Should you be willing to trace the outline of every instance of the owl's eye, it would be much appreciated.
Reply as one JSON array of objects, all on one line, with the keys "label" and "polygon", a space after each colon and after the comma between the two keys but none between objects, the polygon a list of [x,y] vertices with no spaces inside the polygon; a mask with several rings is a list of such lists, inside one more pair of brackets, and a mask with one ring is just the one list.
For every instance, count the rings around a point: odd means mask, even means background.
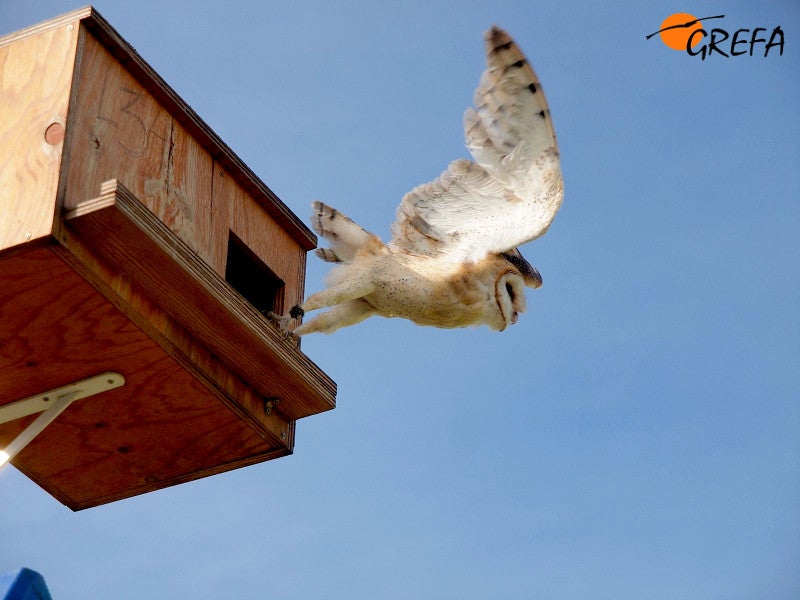
[{"label": "owl's eye", "polygon": [[510,283],[507,282],[505,285],[506,290],[512,302],[514,301],[515,297],[515,295],[512,287]]}]

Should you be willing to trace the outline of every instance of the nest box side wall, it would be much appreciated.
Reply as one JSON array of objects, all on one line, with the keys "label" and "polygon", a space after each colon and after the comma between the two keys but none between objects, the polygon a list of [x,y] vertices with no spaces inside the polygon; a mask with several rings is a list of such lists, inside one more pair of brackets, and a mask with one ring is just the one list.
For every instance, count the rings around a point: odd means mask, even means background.
[{"label": "nest box side wall", "polygon": [[0,251],[51,235],[57,210],[56,199],[63,145],[79,29],[76,24],[65,23],[32,35],[27,32],[4,37],[0,42]]},{"label": "nest box side wall", "polygon": [[151,92],[152,83],[134,75],[86,28],[81,28],[80,53],[75,81],[75,92],[68,131],[69,155],[64,170],[64,212],[96,196],[104,181],[118,179],[167,226],[218,274],[225,277],[230,233],[234,234],[284,282],[280,305],[291,306],[302,301],[305,269],[305,249],[242,186],[237,177],[214,157],[176,115],[166,110]]},{"label": "nest box side wall", "polygon": [[221,237],[212,225],[212,193],[213,159],[152,96],[140,81],[130,74],[94,36],[82,26],[79,65],[75,80],[75,100],[71,111],[68,132],[69,157],[65,169],[64,211],[68,212],[83,202],[97,196],[103,181],[118,179],[168,227],[212,267],[218,266],[221,252],[213,246]]}]

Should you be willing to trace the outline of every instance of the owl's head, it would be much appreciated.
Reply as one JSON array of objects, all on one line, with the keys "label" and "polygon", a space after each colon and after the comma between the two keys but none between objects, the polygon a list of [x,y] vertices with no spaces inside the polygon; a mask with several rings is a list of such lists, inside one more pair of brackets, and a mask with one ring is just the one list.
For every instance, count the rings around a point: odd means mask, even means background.
[{"label": "owl's head", "polygon": [[508,326],[517,322],[519,314],[525,311],[526,303],[524,288],[528,287],[539,288],[542,284],[542,279],[539,273],[521,254],[516,248],[499,256],[503,259],[503,266],[498,272],[495,282],[495,298],[503,323],[501,331]]}]

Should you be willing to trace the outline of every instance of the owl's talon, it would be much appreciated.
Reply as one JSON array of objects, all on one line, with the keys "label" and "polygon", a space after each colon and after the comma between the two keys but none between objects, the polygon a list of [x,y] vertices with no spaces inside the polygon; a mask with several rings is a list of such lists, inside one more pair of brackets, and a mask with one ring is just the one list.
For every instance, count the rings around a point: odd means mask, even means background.
[{"label": "owl's talon", "polygon": [[285,334],[290,333],[290,325],[291,317],[278,314],[272,311],[269,311],[264,314],[271,322],[275,323],[280,330]]},{"label": "owl's talon", "polygon": [[264,313],[269,320],[275,324],[286,340],[291,342],[298,347],[300,336],[292,331],[291,326],[292,317],[278,314],[272,311]]}]

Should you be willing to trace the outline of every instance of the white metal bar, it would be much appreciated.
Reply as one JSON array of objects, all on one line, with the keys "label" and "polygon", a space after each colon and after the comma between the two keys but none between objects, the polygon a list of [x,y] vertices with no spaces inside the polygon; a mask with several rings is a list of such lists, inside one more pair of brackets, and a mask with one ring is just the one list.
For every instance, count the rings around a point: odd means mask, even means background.
[{"label": "white metal bar", "polygon": [[12,421],[38,412],[42,413],[3,450],[0,450],[0,468],[9,461],[26,446],[63,412],[74,401],[108,390],[124,385],[125,379],[121,374],[113,372],[106,372],[91,378],[86,379],[40,394],[11,403],[0,407],[0,423]]},{"label": "white metal bar", "polygon": [[98,375],[10,403],[0,406],[0,424],[16,420],[35,413],[47,410],[55,399],[66,393],[77,392],[76,400],[80,399],[111,389],[124,385],[125,379],[121,374],[114,372],[106,372]]},{"label": "white metal bar", "polygon": [[38,435],[70,405],[76,398],[77,392],[70,392],[57,398],[48,409],[43,412],[4,449],[0,460],[9,461]]}]

